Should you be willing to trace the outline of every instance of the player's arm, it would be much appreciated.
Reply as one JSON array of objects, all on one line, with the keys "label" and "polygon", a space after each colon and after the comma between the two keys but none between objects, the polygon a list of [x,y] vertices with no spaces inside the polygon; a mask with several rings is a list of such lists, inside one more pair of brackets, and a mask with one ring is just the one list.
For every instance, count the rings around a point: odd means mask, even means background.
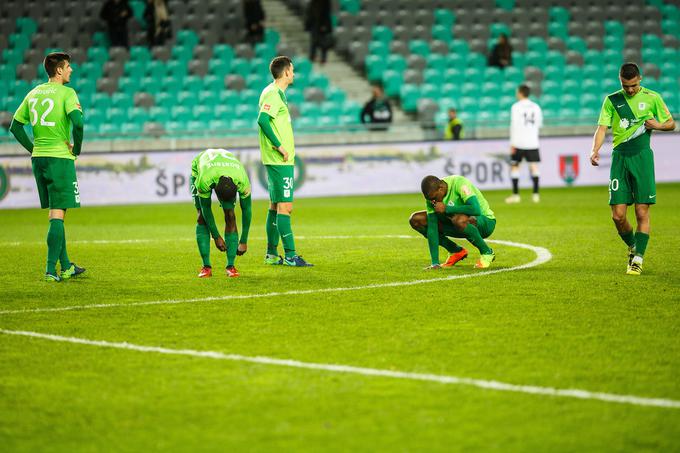
[{"label": "player's arm", "polygon": [[427,213],[427,237],[432,266],[440,266],[439,257],[439,238],[438,219],[435,213]]},{"label": "player's arm", "polygon": [[284,162],[288,160],[288,153],[283,147],[280,141],[274,132],[271,126],[271,116],[262,110],[259,114],[257,122],[259,127],[267,138],[273,145],[276,150],[283,156],[283,160]]},{"label": "player's arm", "polygon": [[654,103],[654,110],[656,110],[656,118],[652,118],[645,121],[645,127],[648,129],[662,131],[673,131],[675,128],[675,123],[665,103],[661,97],[657,96]]},{"label": "player's arm", "polygon": [[221,239],[221,235],[219,233],[211,207],[211,197],[204,198],[199,195],[199,198],[201,214],[214,240],[217,242],[218,239]]},{"label": "player's arm", "polygon": [[604,142],[606,134],[607,126],[599,125],[594,135],[592,148],[590,156],[590,161],[593,166],[599,166],[599,152]]},{"label": "player's arm", "polygon": [[14,117],[9,128],[11,132],[19,143],[31,154],[33,150],[33,144],[27,134],[24,128],[25,124],[19,121]]},{"label": "player's arm", "polygon": [[464,205],[458,206],[446,206],[445,211],[446,215],[450,216],[457,214],[465,214],[469,216],[477,216],[481,215],[481,208],[478,200],[476,196],[472,195],[466,200]]},{"label": "player's arm", "polygon": [[239,201],[242,213],[242,223],[241,234],[239,242],[241,244],[247,244],[248,240],[249,231],[251,223],[252,217],[252,196],[248,195],[247,197],[240,197]]},{"label": "player's arm", "polygon": [[73,126],[73,147],[71,151],[73,155],[77,156],[80,155],[84,134],[84,120],[82,112],[78,109],[71,111],[68,115],[70,119]]}]

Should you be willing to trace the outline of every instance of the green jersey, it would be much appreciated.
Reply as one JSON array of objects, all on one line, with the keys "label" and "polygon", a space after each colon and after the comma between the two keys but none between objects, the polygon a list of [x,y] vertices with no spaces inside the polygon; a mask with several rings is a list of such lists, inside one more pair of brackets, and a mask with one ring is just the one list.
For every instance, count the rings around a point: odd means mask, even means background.
[{"label": "green jersey", "polygon": [[[637,94],[631,97],[625,94],[624,90],[620,90],[605,98],[598,121],[598,125],[612,127],[613,141],[614,149],[621,144],[627,142],[640,136],[647,131],[643,122],[648,119],[656,118],[659,122],[663,123],[671,118],[670,112],[659,94],[651,90],[641,87]],[[621,118],[618,109],[625,108],[622,103],[614,107],[610,96],[628,104],[628,106],[635,118]]]},{"label": "green jersey", "polygon": [[62,158],[74,160],[75,156],[69,151],[68,145],[71,141],[71,121],[68,114],[75,110],[82,110],[76,92],[71,88],[59,83],[47,82],[36,87],[28,93],[15,113],[14,118],[25,125],[29,123],[33,126],[34,144],[32,157],[45,157]]},{"label": "green jersey", "polygon": [[[465,177],[456,175],[441,178],[448,186],[447,192],[442,202],[447,206],[455,206],[464,205],[471,196],[476,196],[483,216],[491,219],[495,219],[494,212],[490,209],[489,204],[482,194],[480,190],[476,187]],[[426,209],[428,214],[435,214],[434,208],[429,200],[426,202]]]},{"label": "green jersey", "polygon": [[241,198],[245,198],[249,196],[251,192],[251,187],[247,173],[242,163],[229,151],[222,149],[207,149],[194,158],[192,162],[192,176],[195,180],[194,184],[197,191],[197,195],[202,198],[210,198],[214,187],[222,176],[228,177],[232,179]]},{"label": "green jersey", "polygon": [[272,83],[263,90],[259,100],[259,112],[267,114],[271,119],[271,126],[275,134],[288,154],[288,159],[285,163],[281,154],[273,148],[273,144],[266,136],[260,128],[259,133],[259,141],[262,159],[262,163],[266,165],[294,165],[295,150],[291,118],[285,94],[275,83]]}]

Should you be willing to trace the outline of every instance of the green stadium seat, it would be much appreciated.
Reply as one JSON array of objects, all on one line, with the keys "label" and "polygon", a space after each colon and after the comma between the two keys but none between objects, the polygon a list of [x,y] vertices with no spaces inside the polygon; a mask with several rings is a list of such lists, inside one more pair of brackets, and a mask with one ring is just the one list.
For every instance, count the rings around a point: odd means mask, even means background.
[{"label": "green stadium seat", "polygon": [[389,46],[385,42],[381,41],[370,41],[368,47],[369,55],[376,56],[381,58],[385,58],[389,55],[390,51]]},{"label": "green stadium seat", "polygon": [[251,74],[246,77],[245,81],[248,88],[255,89],[262,88],[267,85],[268,79],[258,74]]},{"label": "green stadium seat", "polygon": [[410,84],[405,84],[401,86],[400,95],[401,103],[403,110],[409,112],[413,112],[417,110],[417,102],[419,98],[419,92],[418,88],[414,85]]},{"label": "green stadium seat", "polygon": [[35,20],[29,17],[18,17],[15,22],[17,31],[25,35],[31,35],[35,33],[38,28]]},{"label": "green stadium seat", "polygon": [[590,107],[601,104],[602,99],[601,101],[600,97],[595,94],[591,93],[583,93],[579,98],[580,104],[582,108],[585,107]]},{"label": "green stadium seat", "polygon": [[200,92],[203,88],[203,81],[200,77],[194,76],[187,76],[182,83],[182,91],[188,91],[194,93]]},{"label": "green stadium seat", "polygon": [[568,10],[562,7],[551,7],[549,10],[549,17],[551,22],[563,24],[567,24],[570,20],[570,14]]},{"label": "green stadium seat", "polygon": [[230,120],[226,119],[218,118],[220,119],[213,119],[209,121],[208,126],[211,131],[217,131],[217,132],[230,130],[231,123]]},{"label": "green stadium seat", "polygon": [[571,36],[566,39],[565,43],[568,49],[579,53],[584,54],[588,49],[586,42],[580,37],[576,36]]},{"label": "green stadium seat", "polygon": [[482,76],[482,69],[478,67],[468,67],[468,68],[464,70],[463,75],[465,81],[468,82],[479,82],[479,80]]},{"label": "green stadium seat", "polygon": [[112,107],[112,101],[110,96],[106,93],[102,93],[96,92],[90,96],[91,103],[92,107],[101,110],[106,110]]},{"label": "green stadium seat", "polygon": [[100,46],[93,46],[87,49],[87,56],[88,60],[94,63],[98,63],[103,65],[104,62],[108,60],[108,51],[106,47]]},{"label": "green stadium seat", "polygon": [[459,55],[463,57],[467,56],[470,51],[469,45],[466,41],[459,39],[453,39],[450,44],[450,52]]},{"label": "green stadium seat", "polygon": [[566,24],[554,22],[550,22],[548,26],[548,32],[549,36],[559,38],[566,42],[569,37],[569,32],[568,27]]},{"label": "green stadium seat", "polygon": [[403,76],[401,72],[390,70],[386,70],[383,75],[383,83],[386,95],[389,97],[395,97],[399,96],[401,86],[403,82]]},{"label": "green stadium seat", "polygon": [[441,72],[442,74],[447,68],[447,58],[442,55],[436,54],[432,54],[427,56],[426,60],[428,69],[433,69]]},{"label": "green stadium seat", "polygon": [[165,64],[166,70],[166,78],[171,79],[169,80],[174,80],[175,84],[179,80],[183,79],[187,72],[187,66],[185,63],[178,61],[174,61],[170,60]]},{"label": "green stadium seat", "polygon": [[420,92],[420,99],[431,99],[435,100],[439,98],[440,94],[440,86],[433,84],[426,84],[421,85]]},{"label": "green stadium seat", "polygon": [[176,104],[180,106],[191,106],[195,104],[195,99],[196,95],[194,91],[185,91],[183,90],[178,93],[176,97]]},{"label": "green stadium seat", "polygon": [[232,61],[230,73],[232,74],[239,75],[245,78],[251,71],[251,66],[249,60],[238,58],[236,58]]},{"label": "green stadium seat", "polygon": [[412,54],[419,55],[425,57],[430,56],[430,50],[429,45],[426,41],[422,40],[412,40],[408,43],[409,49]]},{"label": "green stadium seat", "polygon": [[199,42],[199,38],[196,33],[192,30],[181,30],[177,32],[177,44],[185,46],[192,48]]},{"label": "green stadium seat", "polygon": [[212,117],[213,113],[213,109],[211,107],[204,105],[196,105],[192,108],[192,112],[193,118],[208,118]]},{"label": "green stadium seat", "polygon": [[155,94],[154,98],[156,106],[171,107],[176,101],[176,95],[173,93],[160,92],[160,93]]},{"label": "green stadium seat", "polygon": [[216,44],[213,48],[213,58],[222,61],[226,61],[231,62],[234,57],[234,50],[230,45],[226,44]]},{"label": "green stadium seat", "polygon": [[118,123],[123,122],[127,116],[127,109],[112,107],[106,111],[106,118],[107,122]]},{"label": "green stadium seat", "polygon": [[124,93],[133,93],[139,91],[140,85],[140,79],[136,79],[128,77],[120,77],[118,83],[118,91]]},{"label": "green stadium seat", "polygon": [[2,51],[2,61],[6,64],[13,66],[17,66],[23,62],[23,58],[24,50],[22,49],[17,49],[7,48]]},{"label": "green stadium seat", "polygon": [[340,0],[340,10],[348,12],[352,14],[357,14],[361,9],[361,0]]},{"label": "green stadium seat", "polygon": [[144,72],[144,76],[151,77],[158,80],[164,77],[166,72],[165,63],[158,61],[151,61],[147,63],[135,62],[135,64],[139,64],[142,68]]},{"label": "green stadium seat", "polygon": [[171,118],[176,121],[179,120],[185,120],[190,117],[191,111],[189,107],[184,105],[176,105],[171,108]]},{"label": "green stadium seat", "polygon": [[303,77],[304,78],[308,78],[312,70],[312,62],[308,58],[304,57],[296,57],[293,61],[295,69],[295,73]]},{"label": "green stadium seat", "polygon": [[434,11],[434,16],[435,24],[444,26],[448,28],[451,28],[455,21],[455,14],[451,11],[447,9],[438,9]]},{"label": "green stadium seat", "polygon": [[264,39],[265,43],[267,43],[270,47],[274,47],[275,49],[276,45],[280,42],[280,37],[279,33],[275,30],[270,28],[265,29]]},{"label": "green stadium seat", "polygon": [[326,91],[325,96],[327,100],[337,103],[341,104],[345,102],[346,98],[346,93],[342,90],[338,88],[330,86]]},{"label": "green stadium seat", "polygon": [[501,90],[501,86],[494,82],[484,82],[481,87],[481,93],[485,96],[489,96],[497,98],[503,94]]},{"label": "green stadium seat", "polygon": [[109,136],[120,133],[120,122],[113,122],[107,121],[99,124],[98,133],[102,135]]},{"label": "green stadium seat", "polygon": [[124,63],[124,70],[123,75],[134,78],[141,78],[148,74],[146,72],[145,64],[140,62],[130,60]]},{"label": "green stadium seat", "polygon": [[450,44],[453,39],[452,31],[450,26],[448,26],[437,24],[432,27],[431,39],[435,40],[439,40]]},{"label": "green stadium seat", "polygon": [[328,78],[322,74],[312,73],[309,79],[309,86],[315,87],[320,89],[324,92],[328,88],[330,84]]},{"label": "green stadium seat", "polygon": [[139,107],[134,107],[127,110],[127,119],[132,123],[137,123],[142,124],[149,121],[150,115],[149,111],[143,108]]},{"label": "green stadium seat", "polygon": [[178,61],[187,64],[193,57],[193,47],[186,45],[176,45],[172,48],[171,55],[171,60]]},{"label": "green stadium seat", "polygon": [[304,95],[304,90],[296,88],[289,88],[286,92],[286,96],[289,104],[294,104],[298,105],[305,102]]},{"label": "green stadium seat", "polygon": [[515,0],[496,0],[496,6],[501,9],[508,11],[510,11],[514,9],[515,4]]},{"label": "green stadium seat", "polygon": [[445,73],[437,69],[427,68],[423,73],[423,79],[425,83],[436,85],[442,85],[446,82]]},{"label": "green stadium seat", "polygon": [[388,43],[393,39],[393,33],[391,29],[387,27],[383,26],[374,26],[372,30],[372,40],[381,41]]},{"label": "green stadium seat", "polygon": [[463,80],[464,80],[464,75],[463,70],[458,67],[452,66],[445,70],[444,75],[445,83],[456,84]]},{"label": "green stadium seat", "polygon": [[209,61],[208,68],[208,74],[223,78],[225,76],[230,73],[231,69],[230,62],[213,59]]},{"label": "green stadium seat", "polygon": [[164,123],[168,122],[170,119],[170,112],[169,108],[165,107],[158,106],[154,106],[149,109],[150,119],[155,122]]},{"label": "green stadium seat", "polygon": [[487,66],[487,60],[486,56],[482,55],[481,53],[475,52],[469,52],[467,59],[467,66],[472,67],[483,68]]},{"label": "green stadium seat", "polygon": [[465,61],[466,55],[461,55],[457,53],[450,53],[445,56],[445,64],[447,69],[451,69],[462,70],[466,65]]},{"label": "green stadium seat", "polygon": [[131,46],[130,51],[130,61],[138,62],[139,63],[148,64],[153,59],[147,47],[139,46]]},{"label": "green stadium seat", "polygon": [[511,35],[511,30],[509,26],[503,23],[492,23],[489,28],[491,39],[495,40],[502,34],[506,34],[509,38]]},{"label": "green stadium seat", "polygon": [[604,25],[605,31],[605,36],[613,36],[618,38],[622,40],[624,35],[624,27],[622,23],[617,21],[605,21]]},{"label": "green stadium seat", "polygon": [[537,37],[529,37],[527,40],[527,51],[530,52],[547,53],[548,49],[547,42],[543,38]]},{"label": "green stadium seat", "polygon": [[203,81],[203,85],[204,89],[214,92],[218,92],[224,88],[224,81],[223,77],[219,77],[214,75],[209,74],[204,77]]},{"label": "green stadium seat", "polygon": [[500,87],[500,85],[503,81],[504,77],[504,71],[499,68],[495,67],[486,67],[483,71],[483,78],[484,82],[490,82],[495,84]]},{"label": "green stadium seat", "polygon": [[130,93],[124,93],[116,92],[111,95],[112,108],[118,108],[123,110],[127,110],[129,108],[133,107],[134,103],[134,99]]}]

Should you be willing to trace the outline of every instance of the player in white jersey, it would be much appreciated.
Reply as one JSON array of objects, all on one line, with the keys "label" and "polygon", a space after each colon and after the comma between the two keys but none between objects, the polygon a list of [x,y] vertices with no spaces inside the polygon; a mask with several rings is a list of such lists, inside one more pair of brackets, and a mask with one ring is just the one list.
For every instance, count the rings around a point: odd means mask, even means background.
[{"label": "player in white jersey", "polygon": [[513,194],[506,199],[506,203],[517,203],[521,201],[518,185],[519,179],[519,165],[524,158],[529,164],[533,185],[533,192],[532,199],[535,203],[540,201],[539,190],[539,170],[538,166],[540,162],[539,145],[539,131],[542,125],[543,119],[542,111],[539,105],[529,99],[530,88],[523,84],[518,87],[516,94],[518,101],[514,103],[511,109],[510,141],[511,147],[511,177]]}]

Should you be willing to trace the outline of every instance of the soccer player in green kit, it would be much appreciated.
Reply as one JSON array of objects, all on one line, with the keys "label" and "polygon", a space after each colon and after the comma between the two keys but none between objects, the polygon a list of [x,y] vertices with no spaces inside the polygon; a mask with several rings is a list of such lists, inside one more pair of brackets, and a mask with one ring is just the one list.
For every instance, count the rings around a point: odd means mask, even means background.
[{"label": "soccer player in green kit", "polygon": [[[247,173],[241,162],[229,151],[222,149],[207,149],[193,159],[190,179],[191,191],[198,215],[196,229],[196,236],[199,252],[203,261],[203,266],[198,277],[203,278],[212,277],[212,268],[210,260],[210,241],[211,235],[218,250],[227,252],[227,262],[226,273],[228,277],[236,277],[240,275],[235,266],[235,258],[246,253],[248,237],[252,216],[252,206],[251,187]],[[225,232],[226,242],[221,236],[217,228],[211,208],[211,196],[214,189],[225,215]],[[242,227],[241,236],[239,241],[234,210],[237,192],[242,213]]]},{"label": "soccer player in green kit", "polygon": [[[45,278],[46,282],[59,282],[83,273],[85,269],[77,266],[70,261],[67,252],[64,220],[66,209],[80,207],[80,197],[74,161],[81,151],[84,127],[82,110],[76,92],[65,84],[69,83],[72,71],[69,54],[54,51],[45,57],[43,65],[49,77],[48,82],[37,86],[28,93],[15,113],[10,129],[17,140],[31,155],[33,173],[36,181],[42,209],[49,208],[49,227],[47,237],[48,254]],[[27,136],[24,126],[30,122],[33,129],[34,142]],[[58,260],[61,266],[61,274],[57,273],[56,266]],[[73,144],[71,144],[71,127],[73,127]]]},{"label": "soccer player in green kit", "polygon": [[[621,66],[619,73],[622,89],[606,97],[601,110],[590,156],[592,166],[599,166],[599,151],[605,139],[606,130],[611,127],[613,135],[613,148],[609,187],[609,203],[611,207],[613,220],[620,236],[628,247],[628,260],[627,275],[641,275],[643,258],[649,240],[650,226],[649,209],[651,205],[656,203],[656,193],[653,154],[649,144],[652,130],[667,131],[674,131],[675,124],[664,101],[658,93],[640,86],[641,78],[638,66],[633,63],[627,63]],[[638,230],[634,233],[627,219],[627,206],[634,203]]]},{"label": "soccer player in green kit", "polygon": [[[409,220],[411,227],[427,238],[432,264],[426,269],[438,269],[442,267],[450,267],[468,256],[467,250],[450,240],[449,237],[465,238],[479,250],[481,255],[474,268],[488,268],[495,259],[495,252],[483,241],[493,233],[496,223],[494,214],[480,190],[473,185],[467,178],[457,175],[440,178],[429,175],[421,181],[421,190],[426,200],[426,210],[413,213]],[[439,249],[441,244],[450,254],[446,262],[440,266]]]},{"label": "soccer player in green kit", "polygon": [[[270,70],[274,81],[263,90],[259,100],[259,115],[257,120],[259,127],[259,139],[262,162],[267,170],[269,196],[271,202],[268,213],[266,226],[267,240],[266,264],[305,267],[313,266],[296,253],[294,238],[291,223],[291,216],[293,205],[295,152],[292,125],[285,92],[294,79],[294,67],[289,57],[279,56],[270,61]],[[281,238],[285,254],[283,258],[278,255],[278,239]]]}]

